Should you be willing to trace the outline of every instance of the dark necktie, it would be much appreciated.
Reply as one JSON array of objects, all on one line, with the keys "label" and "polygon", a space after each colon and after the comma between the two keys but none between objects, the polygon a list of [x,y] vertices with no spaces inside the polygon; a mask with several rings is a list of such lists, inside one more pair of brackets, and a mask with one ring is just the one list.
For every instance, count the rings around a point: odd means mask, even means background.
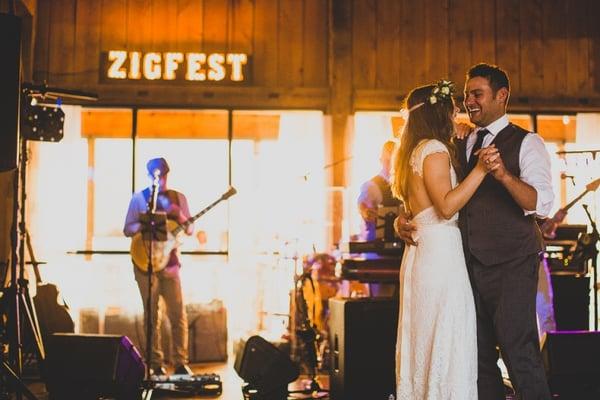
[{"label": "dark necktie", "polygon": [[475,143],[471,151],[471,152],[468,163],[468,171],[472,170],[475,166],[477,162],[478,158],[475,154],[478,150],[482,148],[483,141],[486,135],[490,133],[487,129],[482,129],[477,132],[477,138]]}]

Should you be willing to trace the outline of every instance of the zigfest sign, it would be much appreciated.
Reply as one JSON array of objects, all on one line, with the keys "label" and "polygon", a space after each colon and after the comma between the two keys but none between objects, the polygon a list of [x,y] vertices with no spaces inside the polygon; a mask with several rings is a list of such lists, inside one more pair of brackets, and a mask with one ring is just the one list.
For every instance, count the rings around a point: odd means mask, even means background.
[{"label": "zigfest sign", "polygon": [[111,50],[101,55],[101,77],[103,81],[175,81],[233,83],[242,83],[246,81],[246,72],[248,61],[248,54],[240,53],[155,52],[144,53],[139,51]]}]

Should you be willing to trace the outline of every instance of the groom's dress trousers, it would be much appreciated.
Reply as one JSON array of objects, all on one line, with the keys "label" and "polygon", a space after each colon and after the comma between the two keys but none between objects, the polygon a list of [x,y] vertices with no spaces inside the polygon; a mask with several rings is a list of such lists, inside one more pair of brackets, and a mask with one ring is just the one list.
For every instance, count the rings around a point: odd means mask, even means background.
[{"label": "groom's dress trousers", "polygon": [[[479,400],[503,400],[505,395],[500,371],[497,366],[498,354],[495,346],[499,345],[513,385],[522,400],[545,400],[550,398],[539,348],[535,309],[539,254],[543,247],[542,237],[533,215],[525,215],[523,210],[499,181],[489,174],[460,213],[459,222],[476,305],[477,319],[479,363],[478,374]],[[522,143],[528,132],[512,123],[497,133],[493,141],[501,156],[507,170],[516,177],[520,177],[519,156]],[[463,177],[467,175],[475,163],[468,164],[464,141],[458,144],[459,156]]]}]

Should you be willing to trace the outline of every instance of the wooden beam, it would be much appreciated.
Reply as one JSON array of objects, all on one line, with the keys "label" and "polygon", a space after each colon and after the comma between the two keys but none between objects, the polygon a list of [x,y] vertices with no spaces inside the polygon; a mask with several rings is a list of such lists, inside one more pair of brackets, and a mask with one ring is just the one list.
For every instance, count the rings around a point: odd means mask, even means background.
[{"label": "wooden beam", "polygon": [[[329,0],[329,77],[330,89],[329,112],[330,116],[328,120],[330,124],[328,143],[329,163],[333,164],[331,179],[331,186],[338,187],[343,187],[347,185],[346,168],[346,163],[338,163],[338,161],[346,158],[349,154],[349,139],[352,129],[352,80],[353,76],[352,67],[352,31],[353,23],[352,13],[353,3],[345,0]],[[341,239],[341,225],[343,218],[343,196],[337,195],[332,200],[331,207],[327,210],[330,214],[329,219],[332,223],[331,239],[329,245],[339,243]]]},{"label": "wooden beam", "polygon": [[[544,98],[545,97],[527,97],[512,93],[509,105],[509,112],[600,112],[600,97],[586,97],[578,98],[557,96]],[[353,111],[398,111],[402,100],[407,94],[400,91],[388,90],[379,90],[357,89],[354,93]],[[462,99],[458,98],[460,104]]]},{"label": "wooden beam", "polygon": [[[227,110],[179,110],[157,109],[140,109],[137,118],[137,138],[200,139],[227,139]],[[82,137],[89,138],[131,138],[132,110],[125,109],[87,108],[82,110]],[[279,112],[236,111],[233,115],[233,131],[234,139],[256,140],[277,139],[279,135]]]},{"label": "wooden beam", "polygon": [[81,115],[81,136],[84,138],[131,138],[132,116],[132,109],[113,109],[91,108],[89,109],[83,109]]},{"label": "wooden beam", "polygon": [[224,110],[207,111],[189,110],[158,110],[149,109],[138,111],[137,138],[158,138],[181,139],[199,138],[206,139],[227,139],[227,127],[228,113]]},{"label": "wooden beam", "polygon": [[240,87],[220,87],[198,86],[197,90],[190,90],[188,86],[158,84],[158,85],[129,84],[117,85],[103,84],[99,85],[89,84],[72,89],[98,93],[99,100],[94,104],[101,106],[119,106],[134,105],[141,107],[189,108],[192,106],[198,108],[253,109],[257,110],[280,109],[299,109],[326,110],[329,103],[329,92],[327,88]]}]

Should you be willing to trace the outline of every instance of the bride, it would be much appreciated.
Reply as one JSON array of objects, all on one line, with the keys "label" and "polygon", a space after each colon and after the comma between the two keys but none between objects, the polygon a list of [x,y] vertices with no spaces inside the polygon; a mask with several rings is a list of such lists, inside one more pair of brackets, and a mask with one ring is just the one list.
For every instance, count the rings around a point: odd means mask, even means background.
[{"label": "bride", "polygon": [[400,308],[396,354],[397,400],[477,400],[477,350],[475,306],[464,257],[461,236],[457,223],[459,210],[466,204],[488,173],[483,163],[484,155],[493,162],[498,151],[492,146],[479,151],[477,164],[461,183],[457,185],[457,169],[456,151],[451,141],[455,128],[454,119],[458,111],[452,98],[453,86],[450,81],[441,81],[434,85],[419,87],[411,91],[406,100],[408,116],[395,158],[392,188],[394,195],[403,200],[408,213],[413,214],[412,223],[416,228],[412,238],[416,245],[407,245],[402,261],[400,276]]}]

